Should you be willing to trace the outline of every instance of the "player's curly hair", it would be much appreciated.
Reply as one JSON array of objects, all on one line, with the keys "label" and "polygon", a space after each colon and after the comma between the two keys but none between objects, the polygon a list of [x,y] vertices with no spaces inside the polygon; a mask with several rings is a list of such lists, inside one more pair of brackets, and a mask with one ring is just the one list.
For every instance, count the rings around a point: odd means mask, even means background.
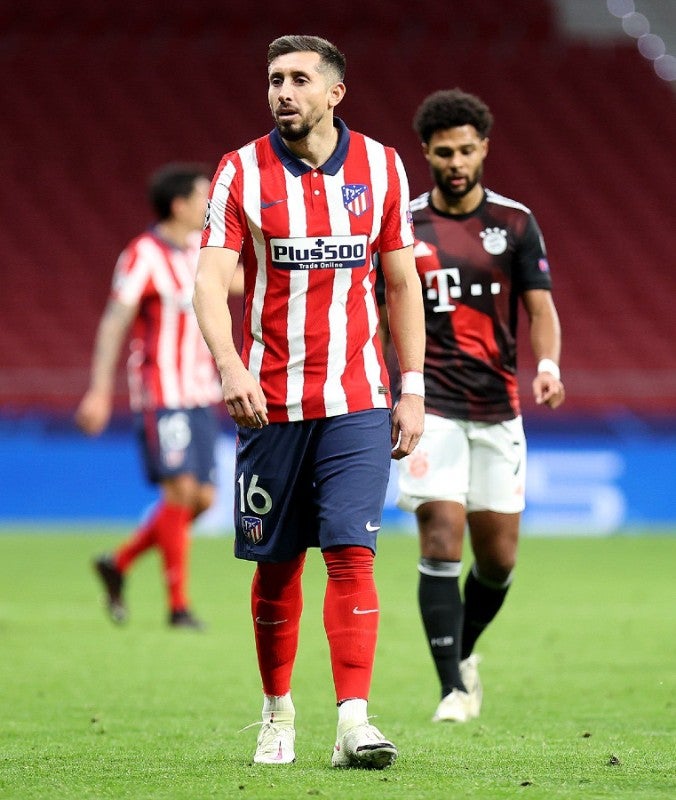
[{"label": "player's curly hair", "polygon": [[478,97],[456,88],[451,90],[439,90],[426,97],[418,108],[413,119],[413,127],[423,142],[428,144],[432,135],[437,131],[465,125],[473,125],[482,139],[487,137],[492,127],[493,117],[487,105]]},{"label": "player's curly hair", "polygon": [[336,46],[327,40],[317,36],[307,35],[284,35],[271,42],[268,48],[267,61],[268,67],[274,59],[286,54],[300,52],[313,52],[318,53],[324,68],[331,69],[338,75],[339,81],[344,81],[346,66],[346,57]]}]

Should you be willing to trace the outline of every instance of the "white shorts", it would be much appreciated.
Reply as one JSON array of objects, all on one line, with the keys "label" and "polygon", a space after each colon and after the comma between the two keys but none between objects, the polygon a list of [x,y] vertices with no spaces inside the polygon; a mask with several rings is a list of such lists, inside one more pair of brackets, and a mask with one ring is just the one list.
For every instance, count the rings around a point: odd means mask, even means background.
[{"label": "white shorts", "polygon": [[525,508],[526,444],[521,416],[498,424],[448,419],[426,413],[424,434],[413,453],[399,462],[399,494],[396,505],[407,511],[414,511],[423,503],[436,500],[457,502],[464,506],[468,512],[486,510],[502,513],[519,513]]}]

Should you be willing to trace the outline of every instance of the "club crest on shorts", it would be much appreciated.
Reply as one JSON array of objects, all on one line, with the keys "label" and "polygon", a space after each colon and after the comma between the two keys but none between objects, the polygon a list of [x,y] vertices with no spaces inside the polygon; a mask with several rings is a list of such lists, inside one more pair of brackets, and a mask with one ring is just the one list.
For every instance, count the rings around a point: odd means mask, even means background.
[{"label": "club crest on shorts", "polygon": [[368,210],[371,205],[370,194],[368,186],[363,184],[348,184],[342,186],[342,191],[344,207],[355,216],[359,216]]},{"label": "club crest on shorts", "polygon": [[170,469],[177,469],[185,462],[186,454],[186,450],[168,450],[162,452],[162,460],[166,467]]},{"label": "club crest on shorts", "polygon": [[428,454],[419,447],[407,458],[408,466],[408,470],[411,477],[415,479],[420,479],[426,476],[429,470],[429,463]]},{"label": "club crest on shorts", "polygon": [[257,544],[261,542],[263,538],[262,525],[262,521],[260,518],[252,516],[244,516],[242,519],[242,530],[246,538],[253,544]]}]

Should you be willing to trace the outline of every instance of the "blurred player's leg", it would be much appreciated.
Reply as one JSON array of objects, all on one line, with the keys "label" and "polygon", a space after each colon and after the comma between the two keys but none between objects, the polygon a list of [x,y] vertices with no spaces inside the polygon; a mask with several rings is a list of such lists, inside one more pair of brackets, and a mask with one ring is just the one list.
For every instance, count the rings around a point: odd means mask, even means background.
[{"label": "blurred player's leg", "polygon": [[118,624],[125,622],[127,618],[127,610],[123,599],[124,576],[117,566],[113,557],[107,554],[98,557],[93,561],[93,566],[103,585],[106,597],[106,606],[111,620]]}]

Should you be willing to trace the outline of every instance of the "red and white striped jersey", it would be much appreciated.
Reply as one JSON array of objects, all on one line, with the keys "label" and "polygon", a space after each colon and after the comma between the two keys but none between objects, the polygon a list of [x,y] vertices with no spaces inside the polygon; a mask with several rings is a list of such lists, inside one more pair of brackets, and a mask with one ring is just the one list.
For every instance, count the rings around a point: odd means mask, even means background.
[{"label": "red and white striped jersey", "polygon": [[313,168],[293,156],[276,130],[223,157],[213,180],[202,246],[224,247],[240,252],[245,274],[245,305],[242,356],[244,363],[260,383],[267,400],[268,417],[273,423],[318,418],[390,405],[389,380],[377,332],[378,312],[374,292],[374,254],[403,248],[413,243],[407,176],[397,151],[349,129],[337,119],[339,138],[335,152],[320,168]]},{"label": "red and white striped jersey", "polygon": [[151,229],[132,240],[119,257],[114,272],[111,298],[129,306],[138,306],[138,312],[132,326],[129,358],[127,363],[131,409],[137,411],[158,408],[190,408],[218,403],[222,398],[219,378],[211,355],[200,331],[192,306],[192,299],[199,246],[199,232],[192,237],[188,247],[180,249],[163,240]]}]

